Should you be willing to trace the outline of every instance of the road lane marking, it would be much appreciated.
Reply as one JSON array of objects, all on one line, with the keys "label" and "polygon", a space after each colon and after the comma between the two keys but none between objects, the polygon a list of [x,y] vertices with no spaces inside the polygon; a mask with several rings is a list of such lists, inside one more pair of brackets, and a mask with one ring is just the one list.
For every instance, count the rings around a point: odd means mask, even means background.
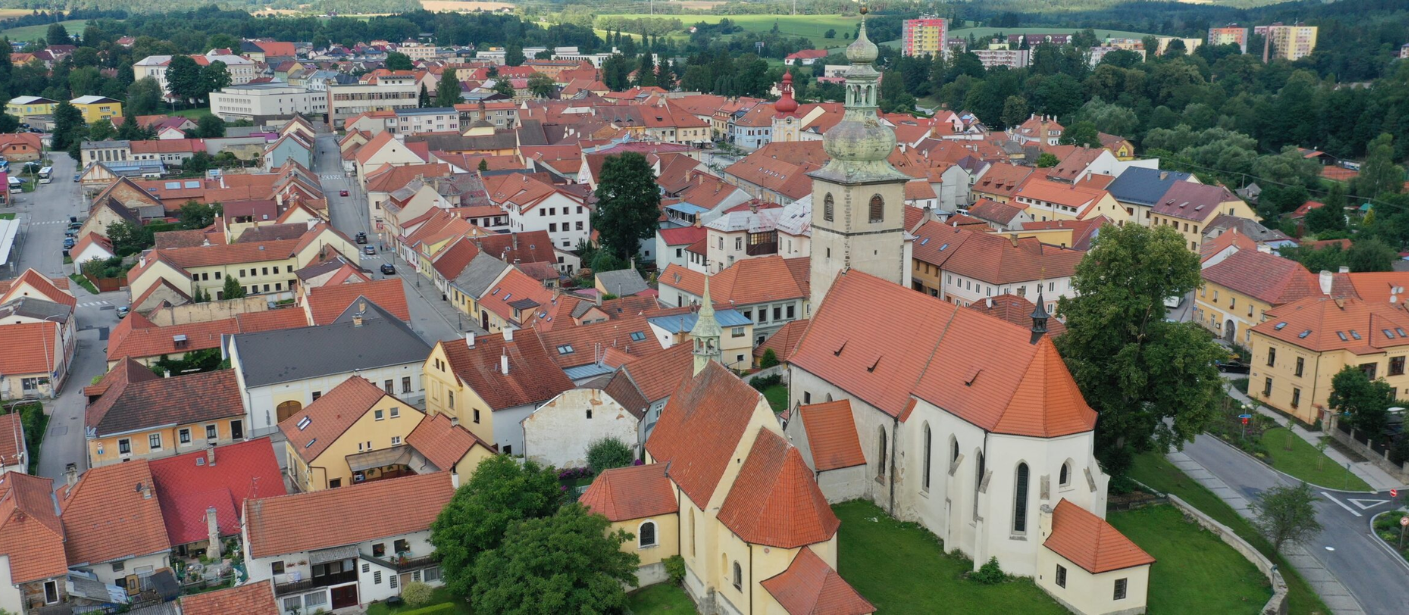
[{"label": "road lane marking", "polygon": [[1367,510],[1372,507],[1387,503],[1389,500],[1375,500],[1361,499],[1347,498],[1348,501],[1354,504],[1363,510]]},{"label": "road lane marking", "polygon": [[1362,517],[1363,515],[1344,503],[1322,490],[1321,495],[1322,495],[1331,501],[1335,503],[1357,517]]}]

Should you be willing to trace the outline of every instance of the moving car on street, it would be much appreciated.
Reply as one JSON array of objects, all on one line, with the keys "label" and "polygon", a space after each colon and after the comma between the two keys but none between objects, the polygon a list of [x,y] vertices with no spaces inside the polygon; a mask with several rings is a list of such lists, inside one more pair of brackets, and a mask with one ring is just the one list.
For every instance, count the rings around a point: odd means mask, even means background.
[{"label": "moving car on street", "polygon": [[373,246],[367,245],[369,246],[364,247],[364,254],[369,255],[376,256],[376,250]]},{"label": "moving car on street", "polygon": [[396,272],[394,265],[390,263],[383,263],[380,268],[381,273],[388,275],[394,275]]}]

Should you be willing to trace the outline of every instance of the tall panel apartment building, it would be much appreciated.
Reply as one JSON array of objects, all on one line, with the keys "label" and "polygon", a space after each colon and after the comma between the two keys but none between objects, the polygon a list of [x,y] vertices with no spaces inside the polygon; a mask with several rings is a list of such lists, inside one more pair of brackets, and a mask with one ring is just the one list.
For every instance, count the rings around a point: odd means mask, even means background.
[{"label": "tall panel apartment building", "polygon": [[930,55],[937,56],[943,53],[947,48],[946,42],[948,33],[947,20],[943,18],[923,17],[918,19],[912,19],[903,21],[902,48],[903,54],[907,56],[921,56]]},{"label": "tall panel apartment building", "polygon": [[1207,44],[1214,46],[1229,44],[1237,44],[1240,48],[1242,53],[1247,53],[1248,29],[1234,25],[1230,25],[1225,27],[1218,27],[1210,28],[1208,33]]},{"label": "tall panel apartment building", "polygon": [[1318,28],[1314,26],[1286,25],[1276,23],[1268,26],[1255,26],[1253,30],[1255,34],[1264,35],[1265,45],[1263,53],[1265,63],[1272,58],[1278,58],[1294,61],[1311,54],[1316,45],[1318,32]]},{"label": "tall panel apartment building", "polygon": [[380,75],[375,83],[363,83],[344,85],[329,85],[326,89],[328,121],[330,127],[334,129],[341,128],[345,120],[355,115],[370,111],[413,109],[419,106],[419,90],[414,75],[407,74],[403,75]]}]

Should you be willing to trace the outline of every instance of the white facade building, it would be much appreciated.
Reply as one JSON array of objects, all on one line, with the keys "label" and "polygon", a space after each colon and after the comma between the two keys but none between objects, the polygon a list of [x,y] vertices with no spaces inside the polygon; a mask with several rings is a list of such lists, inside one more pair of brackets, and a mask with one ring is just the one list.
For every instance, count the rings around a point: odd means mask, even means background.
[{"label": "white facade building", "polygon": [[311,117],[323,117],[327,112],[327,97],[325,93],[279,83],[233,85],[216,92],[210,92],[210,107],[213,114],[227,121],[249,120],[258,125],[274,120],[289,119],[295,114]]}]

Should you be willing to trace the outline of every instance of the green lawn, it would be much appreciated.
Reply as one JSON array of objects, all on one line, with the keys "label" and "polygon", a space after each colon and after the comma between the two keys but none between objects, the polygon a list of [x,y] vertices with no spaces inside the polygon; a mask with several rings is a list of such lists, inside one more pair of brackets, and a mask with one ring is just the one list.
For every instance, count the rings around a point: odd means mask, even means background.
[{"label": "green lawn", "polygon": [[198,121],[200,117],[212,114],[208,108],[192,108],[190,109],[185,109],[172,112],[167,112],[168,115],[172,115],[186,117]]},{"label": "green lawn", "polygon": [[[1267,430],[1262,437],[1262,443],[1266,448],[1270,456],[1269,463],[1277,469],[1294,477],[1322,487],[1347,490],[1372,491],[1371,487],[1344,467],[1329,459],[1312,445],[1302,438],[1291,435],[1284,426]],[[1286,450],[1286,442],[1290,436],[1293,445],[1290,451]]]},{"label": "green lawn", "polygon": [[[0,36],[5,36],[14,41],[31,41],[43,39],[47,36],[48,29],[51,24],[38,25],[18,27],[0,30]],[[60,22],[69,34],[81,34],[86,25],[86,20],[66,20]]]},{"label": "green lawn", "polygon": [[0,213],[0,219],[5,220],[11,220],[15,219],[16,215],[15,213]]},{"label": "green lawn", "polygon": [[77,273],[70,275],[70,279],[77,284],[78,284],[93,294],[98,294],[98,291],[91,281],[81,274]]},{"label": "green lawn", "polygon": [[781,384],[768,388],[762,392],[775,413],[779,413],[786,409],[788,405],[788,390],[786,385]]},{"label": "green lawn", "polygon": [[[456,604],[457,608],[444,612],[450,615],[470,615],[472,611],[465,600],[457,600],[445,586],[434,588],[431,602],[418,608],[449,602]],[[398,607],[390,607],[383,603],[379,602],[368,605],[367,615],[390,615],[410,611],[415,609],[404,604]]]},{"label": "green lawn", "polygon": [[1257,614],[1272,594],[1272,590],[1266,578],[1254,565],[1212,533],[1185,519],[1180,511],[1171,504],[1111,513],[1106,520],[1157,560],[1151,571],[1148,605],[1150,614],[1184,613]]},{"label": "green lawn", "polygon": [[996,585],[983,585],[963,577],[973,568],[970,561],[947,555],[941,543],[935,536],[916,524],[896,521],[871,502],[853,501],[835,505],[833,509],[842,522],[839,540],[839,573],[882,613],[1003,613],[1029,615],[1048,613],[1056,615],[1068,613],[1026,578]]},{"label": "green lawn", "polygon": [[1279,554],[1274,551],[1270,543],[1253,529],[1251,525],[1222,500],[1174,466],[1161,454],[1147,453],[1136,457],[1130,476],[1156,490],[1176,495],[1191,505],[1228,527],[1277,565],[1289,587],[1288,604],[1290,615],[1326,614],[1330,611],[1295,569]]},{"label": "green lawn", "polygon": [[[815,48],[824,49],[845,47],[852,40],[843,38],[845,34],[853,31],[860,17],[833,15],[760,15],[658,15],[654,17],[678,17],[681,21],[684,31],[670,34],[674,37],[685,37],[689,27],[701,22],[712,24],[717,23],[722,19],[727,18],[747,31],[765,33],[771,31],[776,22],[782,35],[806,37],[811,40]],[[635,19],[652,17],[648,14],[599,15],[603,17],[613,16]],[[835,38],[829,39],[824,38],[824,33],[830,29],[836,30]]]},{"label": "green lawn", "polygon": [[645,588],[630,594],[628,606],[633,615],[678,614],[693,614],[697,612],[692,601],[680,586],[667,583],[662,583]]}]

